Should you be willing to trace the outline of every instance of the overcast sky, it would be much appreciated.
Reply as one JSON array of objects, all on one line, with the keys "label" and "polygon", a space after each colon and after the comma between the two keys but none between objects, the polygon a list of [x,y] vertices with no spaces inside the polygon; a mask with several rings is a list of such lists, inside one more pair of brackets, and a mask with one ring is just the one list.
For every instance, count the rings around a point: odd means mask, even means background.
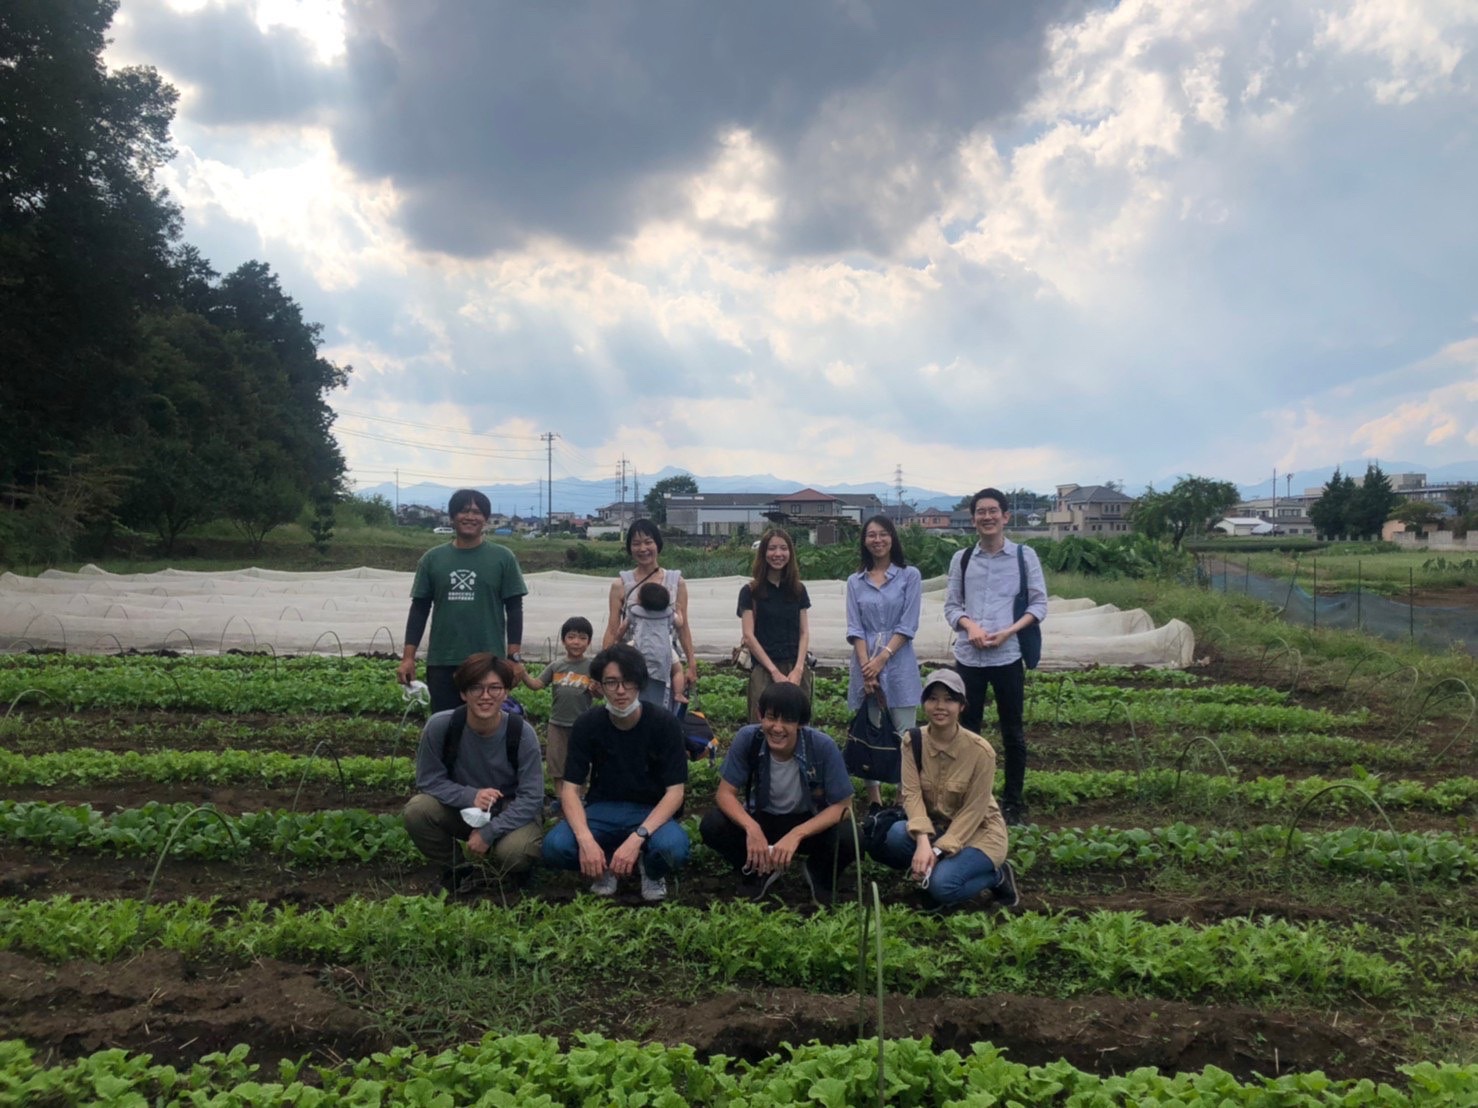
[{"label": "overcast sky", "polygon": [[1244,482],[1348,458],[1402,458],[1430,467],[1478,457],[1478,6],[1470,0],[1126,0],[1118,5],[1011,0],[919,4],[840,0],[504,2],[493,0],[123,0],[109,63],[156,65],[182,92],[167,185],[186,213],[186,236],[223,272],[252,257],[266,260],[325,333],[325,355],[355,371],[332,405],[354,481],[489,483],[544,475],[543,432],[555,432],[554,477],[606,478],[623,455],[645,474],[673,464],[700,474],[767,473],[813,484],[878,481],[945,490],[1159,479],[1189,472]]}]

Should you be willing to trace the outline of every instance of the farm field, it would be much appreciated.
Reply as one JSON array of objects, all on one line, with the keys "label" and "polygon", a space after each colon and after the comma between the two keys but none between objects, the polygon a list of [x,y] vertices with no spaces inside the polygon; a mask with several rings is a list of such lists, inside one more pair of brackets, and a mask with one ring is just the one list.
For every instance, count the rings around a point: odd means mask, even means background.
[{"label": "farm field", "polygon": [[[129,1090],[151,1099],[268,1089],[251,1101],[485,1103],[859,1103],[876,1100],[878,1023],[885,1038],[888,1103],[1068,1102],[1397,1103],[1472,1103],[1478,1096],[1478,794],[1472,695],[1460,679],[1426,674],[1378,652],[1317,667],[1277,649],[1213,655],[1190,673],[1108,669],[1030,679],[1031,826],[1012,836],[1023,908],[926,915],[902,879],[868,862],[839,907],[817,909],[796,876],[760,906],[732,900],[733,880],[701,846],[666,904],[649,908],[624,886],[614,905],[596,901],[572,875],[540,872],[529,889],[491,886],[448,900],[399,827],[420,719],[403,704],[386,659],[13,655],[0,660],[0,844],[0,1039],[0,1102],[71,1103]],[[743,675],[705,669],[702,706],[724,740],[743,721]],[[817,681],[818,725],[845,733],[844,677]],[[717,774],[698,762],[689,785],[688,830],[711,802]],[[518,699],[541,725],[548,694],[523,692]],[[859,908],[877,882],[881,915]]]}]

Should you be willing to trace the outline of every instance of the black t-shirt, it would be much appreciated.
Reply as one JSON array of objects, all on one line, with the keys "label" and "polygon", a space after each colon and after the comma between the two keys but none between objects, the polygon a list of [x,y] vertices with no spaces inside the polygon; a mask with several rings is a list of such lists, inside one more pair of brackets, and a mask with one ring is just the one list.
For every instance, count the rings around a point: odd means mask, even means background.
[{"label": "black t-shirt", "polygon": [[754,608],[755,638],[778,669],[787,670],[792,669],[798,660],[800,633],[800,611],[812,606],[804,584],[798,599],[792,599],[783,590],[767,584],[763,596],[757,599],[753,598],[750,584],[745,584],[740,590],[736,615],[741,617],[745,611]]},{"label": "black t-shirt", "polygon": [[688,764],[681,722],[669,712],[644,702],[636,725],[626,732],[616,727],[605,707],[598,705],[581,714],[571,729],[563,779],[579,784],[592,779],[585,803],[612,801],[655,805],[671,785],[687,784]]}]

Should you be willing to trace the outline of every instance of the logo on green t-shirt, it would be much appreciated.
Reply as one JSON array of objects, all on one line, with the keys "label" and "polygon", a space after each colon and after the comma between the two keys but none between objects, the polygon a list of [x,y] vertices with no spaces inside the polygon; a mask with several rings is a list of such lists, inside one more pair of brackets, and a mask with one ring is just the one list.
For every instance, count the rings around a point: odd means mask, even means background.
[{"label": "logo on green t-shirt", "polygon": [[474,601],[476,592],[476,571],[468,569],[457,569],[449,572],[449,589],[446,600],[455,601]]}]

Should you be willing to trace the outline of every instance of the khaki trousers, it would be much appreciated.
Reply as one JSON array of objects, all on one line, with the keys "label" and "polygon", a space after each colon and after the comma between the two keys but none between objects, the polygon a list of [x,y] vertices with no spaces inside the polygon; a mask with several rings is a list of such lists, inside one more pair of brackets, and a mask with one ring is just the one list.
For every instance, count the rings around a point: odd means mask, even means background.
[{"label": "khaki trousers", "polygon": [[540,859],[544,827],[538,820],[513,829],[498,838],[487,855],[458,857],[453,854],[457,843],[466,841],[472,832],[457,810],[446,805],[428,794],[416,794],[407,804],[403,813],[404,825],[413,842],[428,859],[448,868],[466,859],[486,867],[499,877],[525,871]]}]

